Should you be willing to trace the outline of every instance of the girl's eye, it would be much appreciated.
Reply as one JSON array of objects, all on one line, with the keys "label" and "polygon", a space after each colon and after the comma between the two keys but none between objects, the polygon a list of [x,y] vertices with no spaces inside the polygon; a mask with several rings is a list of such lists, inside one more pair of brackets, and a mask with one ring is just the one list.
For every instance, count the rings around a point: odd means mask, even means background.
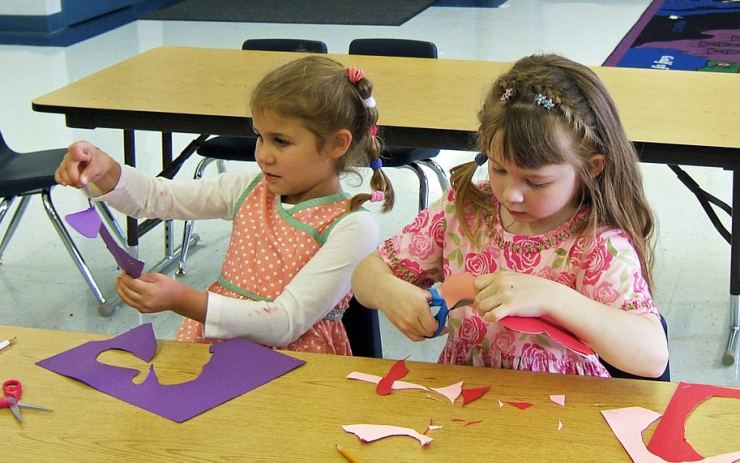
[{"label": "girl's eye", "polygon": [[506,174],[506,170],[501,168],[491,167],[491,171],[496,174],[501,175]]},{"label": "girl's eye", "polygon": [[279,146],[284,146],[288,145],[288,142],[281,138],[277,137],[274,139],[274,143]]},{"label": "girl's eye", "polygon": [[530,181],[527,181],[528,186],[533,189],[540,189],[544,188],[547,184],[548,183],[534,183]]}]

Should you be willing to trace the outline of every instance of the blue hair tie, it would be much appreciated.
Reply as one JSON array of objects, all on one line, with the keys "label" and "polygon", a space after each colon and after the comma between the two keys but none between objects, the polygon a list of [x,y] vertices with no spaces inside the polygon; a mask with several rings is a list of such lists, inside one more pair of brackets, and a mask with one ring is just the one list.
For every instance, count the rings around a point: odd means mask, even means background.
[{"label": "blue hair tie", "polygon": [[478,166],[482,166],[488,159],[486,154],[482,153],[478,153],[475,157],[475,162]]},{"label": "blue hair tie", "polygon": [[382,166],[382,160],[379,158],[378,158],[371,161],[370,166],[374,171],[377,170],[379,170]]}]

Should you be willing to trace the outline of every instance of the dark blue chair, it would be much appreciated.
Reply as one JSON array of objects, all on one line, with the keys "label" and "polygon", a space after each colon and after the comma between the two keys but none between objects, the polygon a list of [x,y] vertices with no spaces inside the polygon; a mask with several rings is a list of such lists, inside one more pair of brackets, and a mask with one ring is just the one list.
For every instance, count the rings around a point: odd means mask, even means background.
[{"label": "dark blue chair", "polygon": [[378,311],[364,307],[353,297],[349,303],[349,307],[344,314],[342,320],[346,330],[352,350],[354,356],[382,358],[382,351],[381,336],[378,315]]},{"label": "dark blue chair", "polygon": [[[55,169],[61,162],[67,150],[63,148],[23,153],[16,152],[9,147],[0,132],[0,201],[0,224],[16,199],[21,198],[0,244],[0,261],[24,214],[30,200],[35,195],[40,195],[45,211],[66,249],[95,297],[101,305],[100,312],[109,314],[112,310],[108,307],[100,289],[54,206],[50,193],[52,188],[57,184],[54,178]],[[110,226],[114,224],[114,219],[109,209],[103,203],[95,203]],[[116,225],[115,231],[120,240],[123,231]]]},{"label": "dark blue chair", "polygon": [[[217,161],[217,168],[220,173],[225,170],[224,161],[240,161],[255,162],[256,137],[219,136],[215,136],[202,143],[196,152],[203,157],[195,169],[194,179],[201,178],[206,167],[213,162]],[[323,41],[296,39],[277,39],[250,39],[243,41],[242,50],[295,52],[322,53],[327,53],[328,49]],[[185,263],[189,250],[194,222],[188,219],[184,226],[182,246],[176,275],[185,275]]]},{"label": "dark blue chair", "polygon": [[[449,187],[449,182],[443,169],[432,159],[439,154],[440,149],[413,148],[390,146],[386,146],[382,154],[384,167],[405,168],[412,170],[416,174],[419,181],[419,192],[418,205],[419,211],[426,208],[428,204],[428,180],[421,166],[425,166],[434,172],[443,191]],[[389,56],[417,58],[429,58],[436,59],[438,55],[437,48],[434,43],[426,41],[386,38],[353,39],[349,46],[349,55]],[[382,115],[382,108],[378,109]]]}]

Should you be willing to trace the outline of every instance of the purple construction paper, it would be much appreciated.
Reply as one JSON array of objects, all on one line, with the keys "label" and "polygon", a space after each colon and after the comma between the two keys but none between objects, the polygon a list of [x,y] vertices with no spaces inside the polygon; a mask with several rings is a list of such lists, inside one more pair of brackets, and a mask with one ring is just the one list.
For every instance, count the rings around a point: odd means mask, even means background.
[{"label": "purple construction paper", "polygon": [[138,374],[137,370],[104,364],[97,361],[98,354],[110,349],[118,349],[130,352],[141,360],[149,362],[156,352],[156,342],[151,324],[144,324],[114,338],[103,341],[91,341],[38,362],[40,366],[55,372],[81,381],[100,391],[176,422],[185,421],[262,385],[300,366],[306,362],[239,338],[232,339],[210,346],[211,358],[197,378],[191,381],[172,385],[160,385],[152,364],[145,382],[134,384],[131,380]]},{"label": "purple construction paper", "polygon": [[94,238],[100,235],[109,251],[113,256],[119,268],[123,270],[133,278],[139,278],[144,268],[145,263],[128,254],[122,247],[121,248],[104,225],[96,209],[92,206],[82,211],[66,215],[65,219],[74,229],[87,238]]},{"label": "purple construction paper", "polygon": [[134,278],[139,278],[143,270],[145,263],[135,258],[129,254],[122,248],[118,244],[104,225],[101,223],[99,230],[100,235],[111,254],[112,254],[120,269],[124,270],[127,274]]},{"label": "purple construction paper", "polygon": [[90,207],[82,211],[65,215],[65,219],[74,229],[87,238],[93,238],[97,237],[102,221],[94,206],[91,205]]}]

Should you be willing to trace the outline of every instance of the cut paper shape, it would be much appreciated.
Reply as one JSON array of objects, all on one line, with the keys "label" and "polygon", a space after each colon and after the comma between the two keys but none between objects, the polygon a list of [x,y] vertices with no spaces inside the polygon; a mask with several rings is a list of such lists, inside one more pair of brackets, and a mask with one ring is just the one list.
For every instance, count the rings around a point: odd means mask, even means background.
[{"label": "cut paper shape", "polygon": [[544,333],[568,349],[584,356],[593,355],[594,353],[591,348],[577,338],[570,332],[548,320],[540,317],[529,317],[507,316],[498,321],[505,327],[514,331],[530,334],[540,334]]},{"label": "cut paper shape", "polygon": [[444,299],[447,306],[451,311],[460,301],[473,301],[476,294],[474,284],[475,276],[467,272],[450,274],[440,285],[440,294]]},{"label": "cut paper shape", "polygon": [[685,440],[685,424],[688,417],[696,407],[706,400],[712,397],[733,398],[740,398],[740,389],[701,384],[680,382],[675,391],[648,445],[648,449],[653,453],[669,461],[697,461],[705,458],[694,450],[692,446]]},{"label": "cut paper shape", "polygon": [[470,420],[472,421],[468,421],[464,426],[470,426],[482,422],[482,420]]},{"label": "cut paper shape", "polygon": [[513,406],[522,410],[524,410],[532,406],[533,406],[533,404],[528,402],[508,401],[507,402],[507,403]]},{"label": "cut paper shape", "polygon": [[550,395],[549,397],[551,401],[563,407],[565,406],[565,399],[566,401],[565,395]]},{"label": "cut paper shape", "polygon": [[558,424],[557,431],[559,431],[563,428],[563,424],[562,421],[558,421]]},{"label": "cut paper shape", "polygon": [[65,218],[69,225],[85,237],[93,239],[97,237],[100,228],[102,224],[102,220],[92,204],[86,209],[75,213],[67,214]]},{"label": "cut paper shape", "polygon": [[363,442],[367,443],[388,437],[395,436],[408,436],[417,439],[423,447],[430,443],[433,439],[418,432],[410,428],[389,425],[367,424],[354,424],[350,425],[343,425],[342,427],[345,432],[354,434]]},{"label": "cut paper shape", "polygon": [[485,387],[462,389],[461,394],[463,398],[463,406],[479,398],[487,392],[490,388],[490,386],[485,386]]},{"label": "cut paper shape", "polygon": [[[382,377],[375,375],[368,374],[360,372],[351,372],[345,377],[348,379],[363,381],[372,383],[377,384],[382,378]],[[409,389],[430,390],[426,387],[421,385],[402,381],[398,380],[393,382],[392,388],[395,390],[405,390]]]},{"label": "cut paper shape", "polygon": [[503,402],[500,400],[498,400],[499,409],[500,408],[504,407],[503,406]]},{"label": "cut paper shape", "polygon": [[74,229],[87,238],[94,238],[100,235],[109,251],[113,256],[119,268],[123,270],[129,275],[134,278],[139,278],[143,270],[145,263],[131,256],[124,248],[120,247],[104,225],[97,211],[91,204],[87,209],[74,213],[66,215],[65,219]]},{"label": "cut paper shape", "polygon": [[447,386],[439,388],[429,388],[429,389],[442,395],[446,397],[450,402],[454,404],[455,400],[461,395],[462,389],[463,381]]},{"label": "cut paper shape", "polygon": [[391,393],[393,384],[395,381],[400,379],[407,375],[409,371],[405,364],[405,360],[401,359],[393,364],[386,375],[377,383],[376,388],[377,395],[386,395]]},{"label": "cut paper shape", "polygon": [[164,385],[159,383],[153,365],[150,365],[148,377],[138,385],[131,380],[140,372],[134,369],[119,367],[101,363],[97,359],[98,355],[109,349],[118,349],[129,352],[143,361],[150,362],[156,351],[157,344],[151,323],[142,325],[111,339],[100,341],[90,341],[36,363],[38,365],[62,375],[78,380],[102,392],[176,422],[182,422],[258,387],[302,365],[303,361],[239,338],[232,339],[210,346],[211,357],[195,380],[178,384]]},{"label": "cut paper shape", "polygon": [[100,235],[109,251],[113,256],[120,269],[124,270],[129,275],[133,278],[139,278],[144,268],[145,263],[128,254],[122,247],[121,248],[105,227],[102,224],[99,230]]},{"label": "cut paper shape", "polygon": [[[661,416],[660,414],[648,409],[640,407],[628,407],[619,409],[605,410],[601,411],[608,424],[619,441],[634,462],[645,463],[666,463],[664,459],[650,452],[642,439],[642,433],[653,422]],[[711,463],[732,463],[740,458],[740,451],[705,458],[702,462]]]}]

